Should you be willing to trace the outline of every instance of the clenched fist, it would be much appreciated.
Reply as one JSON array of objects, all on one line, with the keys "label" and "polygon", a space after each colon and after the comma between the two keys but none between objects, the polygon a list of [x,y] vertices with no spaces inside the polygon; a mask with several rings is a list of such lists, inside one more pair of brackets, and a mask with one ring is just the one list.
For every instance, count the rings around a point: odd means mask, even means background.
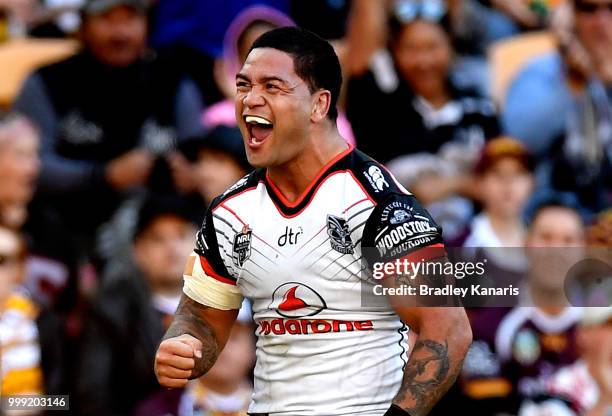
[{"label": "clenched fist", "polygon": [[196,364],[196,359],[202,358],[202,343],[194,337],[188,334],[185,334],[180,336],[167,339],[162,342],[157,351],[155,359],[155,374],[161,386],[172,388],[181,388],[185,386],[191,377]]}]

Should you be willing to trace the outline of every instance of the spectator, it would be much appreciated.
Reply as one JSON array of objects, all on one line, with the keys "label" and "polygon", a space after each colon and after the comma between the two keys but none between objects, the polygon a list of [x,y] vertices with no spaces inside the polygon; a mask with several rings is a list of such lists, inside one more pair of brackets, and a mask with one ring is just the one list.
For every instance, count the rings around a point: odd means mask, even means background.
[{"label": "spectator", "polygon": [[[386,45],[387,15],[395,11],[403,20],[412,20],[416,15],[424,14],[435,19],[447,12],[447,16],[443,20],[449,31],[456,52],[452,71],[455,82],[464,87],[473,88],[483,95],[488,95],[490,81],[489,76],[489,67],[486,56],[488,47],[494,42],[518,33],[519,29],[511,19],[482,0],[386,0],[373,2],[366,0],[353,0],[348,23],[348,40],[349,52],[347,58],[347,71],[357,76],[362,75],[369,66],[381,66],[388,57],[381,51]],[[524,3],[524,0],[503,0],[499,3]]]},{"label": "spectator", "polygon": [[496,136],[499,132],[495,109],[491,101],[478,97],[475,93],[458,88],[450,76],[452,53],[451,40],[443,25],[444,14],[428,14],[425,9],[419,9],[401,22],[397,17],[392,20],[390,49],[395,67],[395,73],[386,73],[375,68],[349,81],[347,101],[347,115],[355,133],[358,147],[383,163],[401,155],[425,152],[436,154],[445,143],[453,142],[465,146],[464,152],[477,155],[486,139]]},{"label": "spectator", "polygon": [[128,415],[141,400],[160,389],[155,377],[152,364],[155,351],[176,308],[182,291],[182,272],[184,264],[184,257],[195,237],[195,228],[184,205],[177,201],[159,197],[145,200],[138,213],[130,255],[131,260],[127,266],[111,269],[104,280],[88,321],[83,338],[75,405],[80,415]]},{"label": "spectator", "polygon": [[0,223],[10,228],[17,229],[21,228],[27,220],[28,214],[28,206],[33,196],[39,169],[38,149],[39,145],[38,133],[26,118],[16,113],[8,113],[0,116]]},{"label": "spectator", "polygon": [[612,307],[602,307],[600,308],[585,308],[581,324],[578,330],[578,342],[581,352],[581,359],[571,366],[565,367],[557,372],[550,382],[548,388],[553,395],[565,398],[579,414],[587,416],[609,416],[612,406]]},{"label": "spectator", "polygon": [[[183,143],[182,149],[193,165],[193,176],[196,190],[206,206],[216,197],[221,194],[253,168],[247,162],[242,136],[237,127],[230,127],[221,125],[216,127],[203,138],[194,138]],[[201,208],[197,215],[203,215],[205,206]]]},{"label": "spectator", "polygon": [[215,62],[215,81],[219,89],[224,95],[224,100],[207,108],[204,114],[204,123],[209,129],[221,124],[231,126],[236,126],[236,120],[234,103],[236,76],[246,58],[251,45],[258,36],[274,28],[285,26],[293,26],[294,22],[286,15],[276,9],[261,5],[246,8],[240,12],[230,24],[224,36],[222,54]]},{"label": "spectator", "polygon": [[612,63],[609,52],[612,47],[612,14],[609,1],[574,0],[566,18],[561,11],[556,25],[560,46],[559,52],[535,59],[520,73],[513,83],[506,98],[504,128],[508,133],[524,142],[533,153],[542,161],[539,176],[542,183],[559,190],[577,193],[582,204],[593,213],[610,206],[612,202]]},{"label": "spectator", "polygon": [[[237,126],[236,121],[234,99],[236,91],[236,74],[246,59],[251,45],[260,35],[274,28],[284,26],[293,26],[294,22],[287,16],[280,12],[269,7],[260,5],[247,8],[240,13],[231,24],[225,35],[222,59],[217,61],[215,65],[215,79],[218,86],[224,93],[225,99],[207,108],[203,117],[205,126],[212,128],[220,124],[234,127]],[[345,115],[341,111],[337,121],[340,133],[348,142],[354,144],[353,133]]]},{"label": "spectator", "polygon": [[531,219],[527,232],[525,243],[530,265],[525,286],[521,287],[522,304],[512,309],[496,307],[473,310],[470,315],[474,340],[464,364],[461,386],[466,401],[457,405],[475,410],[476,414],[484,415],[500,413],[516,414],[521,406],[547,393],[546,385],[557,370],[575,362],[578,357],[575,335],[582,311],[578,308],[570,307],[564,291],[564,279],[570,267],[582,258],[585,242],[584,226],[574,199],[562,194],[549,194],[535,198],[530,207]]},{"label": "spectator", "polygon": [[214,61],[222,54],[224,36],[230,24],[240,12],[249,7],[257,5],[265,5],[285,13],[289,10],[288,0],[234,0],[223,2],[212,0],[157,0],[152,11],[152,22],[151,41],[152,45],[169,65],[177,67],[179,72],[188,76],[196,81],[207,103],[213,104],[223,99],[223,92],[218,89],[214,79]]},{"label": "spectator", "polygon": [[526,231],[523,223],[522,214],[533,187],[533,180],[532,173],[534,161],[520,142],[510,138],[499,138],[491,141],[486,145],[479,161],[475,166],[476,184],[484,210],[474,218],[470,232],[464,243],[465,247],[520,247],[524,243]]},{"label": "spectator", "polygon": [[[39,183],[41,196],[47,208],[58,212],[66,227],[83,249],[82,257],[90,258],[96,229],[115,210],[124,194],[133,187],[145,185],[150,178],[156,158],[171,153],[175,140],[196,134],[200,129],[198,118],[201,108],[196,89],[187,81],[180,82],[167,78],[144,52],[147,31],[146,10],[143,0],[108,1],[104,0],[87,0],[82,10],[83,23],[80,34],[84,44],[83,51],[68,59],[40,69],[27,79],[14,107],[27,115],[40,126],[42,137],[42,170]],[[173,156],[172,172],[176,180],[186,165]]]},{"label": "spectator", "polygon": [[69,378],[67,374],[68,362],[62,359],[65,352],[69,356],[70,346],[67,341],[63,319],[72,312],[77,302],[77,291],[76,268],[74,256],[75,251],[60,221],[45,211],[35,208],[37,202],[32,200],[40,164],[38,154],[39,138],[38,133],[24,116],[16,113],[10,113],[0,118],[0,226],[22,233],[27,243],[27,255],[23,261],[23,274],[21,284],[28,294],[28,302],[33,301],[41,312],[37,314],[38,338],[42,348],[41,361],[45,384],[45,391],[50,394],[65,392]]},{"label": "spectator", "polygon": [[28,290],[34,301],[41,307],[53,307],[57,297],[68,283],[69,269],[73,262],[74,251],[70,246],[69,240],[59,220],[43,210],[36,208],[37,202],[32,200],[40,167],[39,150],[39,134],[27,118],[20,114],[13,112],[0,117],[0,224],[12,229],[23,232],[28,243],[28,254],[24,285]]},{"label": "spectator", "polygon": [[612,208],[596,216],[587,230],[587,261],[581,262],[577,267],[573,268],[567,278],[566,291],[572,303],[577,306],[592,307],[600,307],[612,304],[612,253],[610,249],[612,245]]},{"label": "spectator", "polygon": [[471,197],[474,189],[469,178],[469,173],[485,142],[500,133],[493,103],[471,91],[459,88],[450,75],[452,52],[450,38],[444,27],[445,15],[431,13],[425,9],[416,9],[409,20],[392,20],[391,49],[399,78],[396,86],[386,85],[376,69],[349,81],[347,113],[356,134],[358,147],[388,165],[402,183],[409,187],[428,208],[436,220],[442,224],[445,239],[452,242],[457,239],[473,215],[472,203],[458,196]]},{"label": "spectator", "polygon": [[250,307],[248,302],[244,302],[237,319],[233,326],[226,344],[214,365],[204,376],[190,382],[182,395],[177,395],[174,391],[158,393],[141,404],[134,415],[139,416],[162,416],[166,415],[189,416],[199,414],[204,414],[230,416],[246,416],[253,391],[250,377],[255,359],[255,342]]},{"label": "spectator", "polygon": [[26,251],[24,242],[17,232],[0,225],[0,329],[0,381],[0,392],[2,396],[22,394],[43,394],[43,376],[41,366],[41,353],[38,338],[38,332],[35,322],[38,313],[37,309],[20,285],[24,275]]}]

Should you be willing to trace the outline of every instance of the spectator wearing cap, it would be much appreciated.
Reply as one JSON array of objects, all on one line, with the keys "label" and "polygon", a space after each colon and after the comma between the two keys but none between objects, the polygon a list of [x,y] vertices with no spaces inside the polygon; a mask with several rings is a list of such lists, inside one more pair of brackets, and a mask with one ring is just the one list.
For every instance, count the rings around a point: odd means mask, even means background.
[{"label": "spectator wearing cap", "polygon": [[539,181],[560,191],[575,192],[579,197],[581,204],[593,214],[612,205],[612,54],[612,2],[608,0],[572,0],[566,8],[561,8],[554,21],[553,27],[558,39],[558,51],[532,60],[518,75],[509,89],[504,107],[503,123],[505,131],[524,142],[541,163],[538,169]]},{"label": "spectator wearing cap", "polygon": [[[97,227],[111,215],[126,192],[147,183],[157,158],[171,155],[176,141],[196,134],[200,129],[198,118],[202,108],[196,88],[188,81],[167,77],[150,54],[146,53],[147,20],[144,0],[87,0],[82,8],[82,26],[79,34],[84,46],[80,53],[63,61],[39,69],[27,79],[14,106],[34,121],[40,129],[42,138],[42,166],[39,184],[40,195],[49,209],[56,210],[64,220],[67,231],[76,236],[86,255],[90,256],[93,237]],[[180,164],[175,162],[172,170],[175,180],[180,174]]]},{"label": "spectator wearing cap", "polygon": [[390,25],[391,30],[389,46],[394,70],[390,73],[382,71],[377,67],[351,79],[348,84],[347,115],[355,134],[358,148],[383,163],[401,155],[423,153],[438,153],[447,142],[464,146],[463,153],[477,155],[487,139],[497,136],[499,131],[495,107],[491,101],[480,97],[477,93],[459,87],[451,77],[453,50],[450,37],[446,29],[448,17],[444,8],[434,13],[422,3],[415,3],[416,9],[407,15],[396,9]]},{"label": "spectator wearing cap", "polygon": [[178,304],[182,288],[182,274],[185,256],[195,237],[195,227],[186,204],[174,198],[160,197],[145,198],[137,212],[132,243],[128,254],[130,261],[123,267],[109,269],[108,274],[104,279],[87,322],[83,336],[79,363],[77,391],[74,397],[75,407],[80,415],[127,415],[132,413],[137,403],[160,389],[155,377],[152,364],[155,351]]},{"label": "spectator wearing cap", "polygon": [[463,245],[467,247],[521,247],[525,239],[526,233],[522,215],[533,188],[534,182],[532,174],[534,163],[533,159],[524,146],[517,140],[506,137],[500,137],[490,141],[484,148],[481,156],[474,169],[476,186],[482,207],[482,212],[476,216],[472,222],[471,230]]}]

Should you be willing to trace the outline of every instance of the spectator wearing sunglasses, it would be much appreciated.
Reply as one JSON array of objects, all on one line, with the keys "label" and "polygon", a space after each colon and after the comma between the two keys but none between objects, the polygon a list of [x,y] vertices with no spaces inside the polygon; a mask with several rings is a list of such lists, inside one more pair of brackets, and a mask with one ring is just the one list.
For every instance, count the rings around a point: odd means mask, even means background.
[{"label": "spectator wearing sunglasses", "polygon": [[554,27],[560,44],[558,52],[534,59],[516,78],[507,94],[503,123],[507,132],[523,141],[541,161],[538,174],[541,184],[565,191],[575,192],[579,197],[581,203],[593,213],[612,205],[612,53],[612,0],[573,0],[571,6],[556,17]]},{"label": "spectator wearing sunglasses", "polygon": [[450,211],[450,220],[442,227],[446,230],[445,238],[451,238],[471,220],[471,205],[465,200],[458,201],[447,199],[470,190],[468,174],[487,140],[498,135],[499,129],[495,107],[492,102],[474,91],[460,87],[451,74],[453,59],[453,48],[448,30],[449,17],[444,8],[437,8],[424,1],[413,7],[396,8],[390,27],[389,51],[392,58],[391,71],[381,70],[378,61],[362,75],[353,77],[348,84],[347,115],[355,133],[358,148],[389,166],[403,183],[415,192],[424,203],[429,204],[440,201],[442,205],[438,208],[433,207],[434,215],[440,218]]},{"label": "spectator wearing sunglasses", "polygon": [[[380,61],[386,56],[381,51],[385,46],[387,35],[388,17],[395,14],[400,21],[408,22],[418,18],[443,23],[452,38],[455,54],[453,65],[453,76],[463,85],[475,89],[483,95],[489,95],[489,67],[486,54],[488,48],[492,43],[519,33],[521,29],[511,18],[484,0],[383,0],[379,1],[353,0],[348,22],[347,39],[350,53],[347,54],[346,70],[351,74],[362,75],[369,67],[382,65]],[[519,3],[527,9],[526,0],[500,0],[500,3]],[[546,0],[533,0],[540,3]]]},{"label": "spectator wearing sunglasses", "polygon": [[398,156],[422,152],[437,153],[444,144],[451,142],[462,143],[479,152],[486,139],[497,135],[499,131],[495,109],[491,101],[480,97],[473,91],[460,88],[450,75],[453,61],[453,48],[448,30],[448,16],[443,9],[425,5],[430,2],[424,2],[412,7],[397,7],[390,23],[389,51],[392,57],[393,71],[389,71],[376,65],[362,75],[349,80],[347,114],[352,124],[359,148],[382,162],[386,162]]}]

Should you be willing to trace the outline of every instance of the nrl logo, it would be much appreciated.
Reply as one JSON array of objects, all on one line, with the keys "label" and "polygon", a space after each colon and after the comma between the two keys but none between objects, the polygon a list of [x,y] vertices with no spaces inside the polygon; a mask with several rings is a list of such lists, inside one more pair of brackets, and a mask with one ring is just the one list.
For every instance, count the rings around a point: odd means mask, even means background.
[{"label": "nrl logo", "polygon": [[233,247],[233,253],[232,258],[234,263],[238,268],[242,268],[244,264],[251,254],[252,231],[246,223],[241,232],[236,234],[234,238]]},{"label": "nrl logo", "polygon": [[335,250],[344,254],[350,254],[354,253],[354,246],[350,236],[348,225],[345,219],[331,215],[327,215],[327,232],[330,239],[331,247]]}]

